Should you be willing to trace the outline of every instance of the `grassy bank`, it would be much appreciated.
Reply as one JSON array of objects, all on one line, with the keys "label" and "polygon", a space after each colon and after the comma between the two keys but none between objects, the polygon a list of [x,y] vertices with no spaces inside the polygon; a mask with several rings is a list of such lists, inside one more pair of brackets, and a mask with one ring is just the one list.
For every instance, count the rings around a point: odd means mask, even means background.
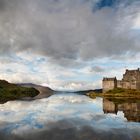
[{"label": "grassy bank", "polygon": [[12,100],[20,99],[26,97],[33,97],[39,94],[39,91],[33,88],[29,88],[18,86],[20,85],[12,84],[4,80],[0,80],[0,102],[2,103],[7,101]]},{"label": "grassy bank", "polygon": [[91,92],[87,93],[88,96],[92,98],[101,97],[105,97],[112,98],[110,97],[115,98],[124,98],[122,97],[127,98],[136,98],[140,99],[140,90],[131,89],[127,89],[117,88],[116,89],[110,90],[105,93],[101,93]]}]

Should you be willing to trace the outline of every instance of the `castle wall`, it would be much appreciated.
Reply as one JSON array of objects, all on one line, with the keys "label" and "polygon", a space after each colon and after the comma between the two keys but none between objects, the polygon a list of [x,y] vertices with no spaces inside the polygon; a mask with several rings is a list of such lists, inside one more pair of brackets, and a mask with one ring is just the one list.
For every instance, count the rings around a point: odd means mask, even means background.
[{"label": "castle wall", "polygon": [[123,80],[123,84],[122,88],[127,89],[131,89],[131,85],[130,82],[124,81]]},{"label": "castle wall", "polygon": [[130,81],[130,89],[137,89],[137,85],[136,81],[132,81],[131,83]]},{"label": "castle wall", "polygon": [[123,88],[123,82],[121,80],[117,80],[117,87],[119,88]]},{"label": "castle wall", "polygon": [[136,84],[136,89],[140,90],[140,81],[137,81]]},{"label": "castle wall", "polygon": [[104,92],[108,91],[117,87],[117,81],[111,80],[113,81],[109,80],[104,80],[103,83],[103,92]]},{"label": "castle wall", "polygon": [[137,88],[140,84],[140,82],[137,86],[137,84],[134,80],[134,82],[130,82],[118,80],[117,82],[117,86],[118,88],[131,89],[137,89]]},{"label": "castle wall", "polygon": [[123,74],[123,81],[130,81],[128,82],[133,81],[140,81],[140,73],[139,69],[137,70],[126,70],[125,74]]}]

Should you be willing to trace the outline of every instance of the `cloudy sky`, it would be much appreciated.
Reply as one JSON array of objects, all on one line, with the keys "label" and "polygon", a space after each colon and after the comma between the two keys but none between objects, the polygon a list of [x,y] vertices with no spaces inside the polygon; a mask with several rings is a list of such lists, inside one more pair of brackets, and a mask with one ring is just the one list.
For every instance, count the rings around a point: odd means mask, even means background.
[{"label": "cloudy sky", "polygon": [[140,57],[140,0],[0,0],[0,79],[5,79],[11,82],[17,83],[28,82],[50,86],[51,88],[59,90],[71,90],[88,89],[101,88],[101,81],[103,76],[116,76],[120,79],[126,68],[131,69],[138,68],[140,63],[139,59]]}]

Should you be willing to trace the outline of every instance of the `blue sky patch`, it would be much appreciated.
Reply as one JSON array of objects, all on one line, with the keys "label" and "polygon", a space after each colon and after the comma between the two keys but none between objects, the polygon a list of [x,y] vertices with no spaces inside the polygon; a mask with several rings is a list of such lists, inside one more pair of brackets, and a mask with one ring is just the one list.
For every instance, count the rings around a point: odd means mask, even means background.
[{"label": "blue sky patch", "polygon": [[95,6],[96,11],[97,9],[101,9],[107,7],[114,8],[119,6],[119,4],[123,4],[124,7],[129,6],[134,3],[139,3],[140,1],[138,0],[99,0]]},{"label": "blue sky patch", "polygon": [[96,4],[96,8],[99,9],[106,7],[114,7],[115,5],[118,1],[119,0],[101,0]]}]

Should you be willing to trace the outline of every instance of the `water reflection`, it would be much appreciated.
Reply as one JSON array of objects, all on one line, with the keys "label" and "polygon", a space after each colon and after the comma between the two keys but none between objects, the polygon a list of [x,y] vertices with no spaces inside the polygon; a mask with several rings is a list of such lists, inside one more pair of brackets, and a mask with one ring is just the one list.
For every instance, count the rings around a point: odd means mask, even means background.
[{"label": "water reflection", "polygon": [[128,121],[136,122],[140,122],[140,102],[137,103],[135,100],[134,103],[131,99],[131,102],[128,102],[126,99],[125,101],[121,103],[118,103],[114,102],[117,100],[113,101],[114,99],[108,99],[104,98],[103,101],[103,110],[105,114],[110,113],[116,114],[119,112],[117,111],[122,111],[124,113],[124,117],[127,118]]},{"label": "water reflection", "polygon": [[[100,98],[92,99],[88,97],[83,95],[69,94],[58,94],[47,98],[31,101],[11,101],[0,105],[0,140],[60,140],[90,140],[94,139],[99,140],[139,140],[140,136],[139,132],[140,132],[140,122],[127,122],[123,112],[130,110],[133,112],[140,107],[129,107],[128,109],[127,103],[117,104],[116,106],[116,102],[107,100]],[[127,109],[123,109],[127,106]],[[109,114],[104,114],[104,112],[107,113]]]}]

